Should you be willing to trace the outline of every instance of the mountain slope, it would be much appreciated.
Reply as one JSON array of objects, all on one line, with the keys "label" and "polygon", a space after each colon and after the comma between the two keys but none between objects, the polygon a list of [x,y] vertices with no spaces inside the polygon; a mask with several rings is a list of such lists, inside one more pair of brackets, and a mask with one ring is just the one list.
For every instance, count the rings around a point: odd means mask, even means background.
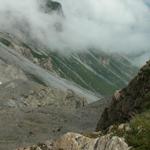
[{"label": "mountain slope", "polygon": [[[61,79],[53,78],[48,76],[48,80],[57,79],[52,82],[50,82],[50,86],[46,86],[42,84],[37,79],[35,80],[29,76],[30,70],[30,66],[34,73],[36,70],[37,77],[41,77],[38,73],[39,70],[33,65],[27,62],[24,57],[20,57],[20,55],[14,55],[14,49],[10,49],[10,51],[5,47],[1,46],[0,49],[0,58],[0,150],[11,150],[21,146],[30,145],[34,143],[59,136],[69,131],[77,132],[94,130],[100,114],[103,110],[103,106],[106,106],[108,102],[106,99],[102,99],[97,102],[90,104],[93,100],[94,95],[92,96],[88,92],[84,97],[81,93],[82,93],[82,89],[80,89],[80,93],[74,91],[67,83],[61,88],[61,84],[57,87],[57,80],[59,84]],[[44,68],[41,73],[45,73]],[[91,97],[86,97],[88,93]],[[42,81],[43,78],[38,78]],[[36,78],[36,74],[31,74],[34,75]],[[18,60],[20,64],[18,66]],[[53,85],[52,83],[56,81]]]},{"label": "mountain slope", "polygon": [[118,54],[109,54],[109,55],[103,52],[94,50],[90,50],[85,52],[72,53],[71,56],[66,57],[61,55],[57,53],[50,53],[50,57],[51,57],[54,70],[62,77],[73,81],[77,83],[83,87],[94,92],[100,93],[103,95],[110,95],[117,89],[119,89],[126,85],[127,85],[128,81],[133,77],[136,72],[136,67],[132,66],[128,59]]},{"label": "mountain slope", "polygon": [[128,86],[121,90],[116,92],[113,97],[110,106],[107,107],[102,114],[100,119],[97,125],[97,131],[101,130],[105,132],[110,132],[114,135],[117,135],[125,138],[126,141],[131,148],[133,150],[148,150],[150,147],[150,61],[148,61],[140,70],[137,76],[130,82]]},{"label": "mountain slope", "polygon": [[62,149],[71,150],[69,149],[75,150],[79,149],[83,150],[86,149],[90,150],[93,149],[100,150],[98,149],[109,150],[115,150],[116,148],[119,150],[129,150],[127,149],[136,150],[148,150],[150,146],[150,61],[148,61],[146,65],[142,67],[137,76],[131,81],[127,87],[115,93],[109,106],[105,109],[97,126],[97,132],[92,133],[83,133],[83,135],[75,133],[68,133],[61,137],[54,140],[48,141],[44,143],[35,145],[27,148],[30,149],[34,148],[34,147],[48,150],[49,148],[53,150]]},{"label": "mountain slope", "polygon": [[97,130],[105,129],[109,127],[110,125],[119,123],[123,123],[130,120],[135,114],[140,113],[141,113],[150,109],[150,61],[148,61],[146,65],[143,66],[136,77],[131,81],[127,87],[115,93],[112,99],[111,105],[107,108],[105,110],[102,115],[100,120],[97,126]]},{"label": "mountain slope", "polygon": [[90,96],[89,97],[88,99],[93,101],[98,100],[98,97],[93,93],[84,89],[79,87],[79,86],[72,83],[64,79],[60,78],[56,76],[52,73],[47,72],[45,69],[35,64],[31,61],[30,62],[30,57],[29,59],[25,58],[22,54],[22,52],[26,52],[29,50],[26,48],[22,49],[22,47],[18,47],[13,49],[0,43],[0,59],[1,59],[9,64],[14,64],[22,70],[31,78],[35,80],[48,86],[50,86],[65,90],[70,89],[77,92],[78,93],[82,94],[86,97]]},{"label": "mountain slope", "polygon": [[73,82],[88,90],[101,95],[110,95],[117,89],[119,89],[126,85],[127,85],[128,81],[132,78],[137,71],[137,68],[133,66],[127,58],[122,56],[118,54],[109,54],[109,55],[103,52],[95,50],[88,50],[84,52],[78,52],[70,53],[68,57],[68,55],[64,55],[61,53],[51,51],[45,48],[40,48],[34,47],[29,44],[25,43],[14,37],[8,34],[1,33],[0,36],[0,41],[6,46],[14,49],[19,53],[24,56],[35,64],[41,67],[50,72],[50,74],[54,73],[55,76],[64,78]]}]

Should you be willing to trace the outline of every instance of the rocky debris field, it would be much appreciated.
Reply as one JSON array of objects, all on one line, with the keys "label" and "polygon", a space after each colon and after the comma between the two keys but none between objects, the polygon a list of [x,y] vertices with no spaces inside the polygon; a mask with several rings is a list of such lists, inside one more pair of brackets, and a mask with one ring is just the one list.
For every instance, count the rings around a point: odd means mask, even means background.
[{"label": "rocky debris field", "polygon": [[2,54],[0,57],[0,150],[11,150],[21,146],[31,145],[38,142],[57,137],[65,133],[70,131],[75,132],[91,131],[95,129],[97,122],[99,118],[99,114],[103,111],[104,106],[108,103],[109,99],[107,100],[102,99],[99,101],[90,104],[84,96],[79,95],[72,90],[68,89],[62,90],[61,88],[46,86],[37,80],[33,80],[21,67],[18,67],[18,64],[6,62]]}]

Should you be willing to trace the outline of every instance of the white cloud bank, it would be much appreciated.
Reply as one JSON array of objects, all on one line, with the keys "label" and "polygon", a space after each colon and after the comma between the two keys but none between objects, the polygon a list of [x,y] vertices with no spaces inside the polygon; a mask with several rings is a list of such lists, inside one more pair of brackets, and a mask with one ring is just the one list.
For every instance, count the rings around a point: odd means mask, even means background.
[{"label": "white cloud bank", "polygon": [[[109,51],[130,52],[137,51],[146,50],[150,49],[150,10],[148,6],[149,1],[139,0],[58,0],[62,5],[65,17],[66,18],[62,19],[55,14],[50,15],[43,13],[39,7],[45,0],[4,0],[0,0],[0,30],[6,31],[15,34],[19,34],[23,32],[27,37],[32,35],[32,38],[40,41],[44,44],[48,46],[52,49],[67,50],[84,50],[90,47],[93,47],[97,49],[101,49]],[[57,22],[62,22],[63,26],[63,32],[56,32],[54,25]]]}]

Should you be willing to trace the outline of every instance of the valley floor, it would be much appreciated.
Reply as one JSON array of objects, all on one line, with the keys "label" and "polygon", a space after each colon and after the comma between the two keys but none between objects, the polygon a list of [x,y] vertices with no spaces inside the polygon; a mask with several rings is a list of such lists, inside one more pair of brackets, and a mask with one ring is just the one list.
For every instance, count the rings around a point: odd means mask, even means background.
[{"label": "valley floor", "polygon": [[52,88],[48,88],[31,81],[17,80],[13,80],[0,86],[0,150],[11,150],[18,147],[23,146],[30,145],[56,137],[57,137],[67,132],[72,131],[80,133],[85,132],[93,131],[96,127],[99,117],[108,101],[103,99],[98,101],[91,104],[87,104],[85,100],[77,96],[73,93],[65,93],[61,91]]}]

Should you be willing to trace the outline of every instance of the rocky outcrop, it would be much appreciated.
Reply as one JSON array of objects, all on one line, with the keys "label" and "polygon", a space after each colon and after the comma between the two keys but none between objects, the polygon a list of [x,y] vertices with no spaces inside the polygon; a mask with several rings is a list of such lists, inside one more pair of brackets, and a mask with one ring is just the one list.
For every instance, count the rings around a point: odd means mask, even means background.
[{"label": "rocky outcrop", "polygon": [[50,13],[55,12],[62,16],[63,16],[63,11],[61,3],[57,2],[58,1],[46,0],[46,8],[45,9],[46,13]]},{"label": "rocky outcrop", "polygon": [[6,46],[13,49],[15,51],[31,61],[35,64],[39,65],[40,66],[48,71],[54,72],[53,66],[51,61],[51,57],[45,56],[47,55],[41,54],[39,53],[34,51],[34,49],[32,49],[24,43],[22,42],[18,39],[17,39],[13,36],[7,33],[0,33],[0,42],[2,43]]},{"label": "rocky outcrop", "polygon": [[43,12],[48,14],[50,15],[54,15],[54,16],[56,20],[56,23],[55,21],[54,26],[57,32],[59,32],[63,31],[63,24],[62,20],[64,19],[64,14],[61,3],[56,1],[50,0],[45,0],[45,2],[42,0],[41,1],[42,5],[41,8]]},{"label": "rocky outcrop", "polygon": [[123,123],[130,120],[136,113],[141,113],[143,110],[148,109],[149,109],[150,103],[150,61],[148,61],[146,65],[142,67],[137,76],[131,81],[127,87],[119,91],[116,91],[116,92],[112,98],[112,101],[109,107],[105,109],[97,126],[97,131],[99,130],[108,128],[110,125],[119,123]]},{"label": "rocky outcrop", "polygon": [[96,138],[91,138],[84,136],[80,134],[74,133],[68,133],[55,140],[43,143],[38,144],[31,147],[25,148],[20,148],[16,150],[34,150],[32,149],[41,150],[128,150],[129,148],[127,144],[125,143],[123,138],[120,138],[116,136],[111,136],[110,134]]}]

